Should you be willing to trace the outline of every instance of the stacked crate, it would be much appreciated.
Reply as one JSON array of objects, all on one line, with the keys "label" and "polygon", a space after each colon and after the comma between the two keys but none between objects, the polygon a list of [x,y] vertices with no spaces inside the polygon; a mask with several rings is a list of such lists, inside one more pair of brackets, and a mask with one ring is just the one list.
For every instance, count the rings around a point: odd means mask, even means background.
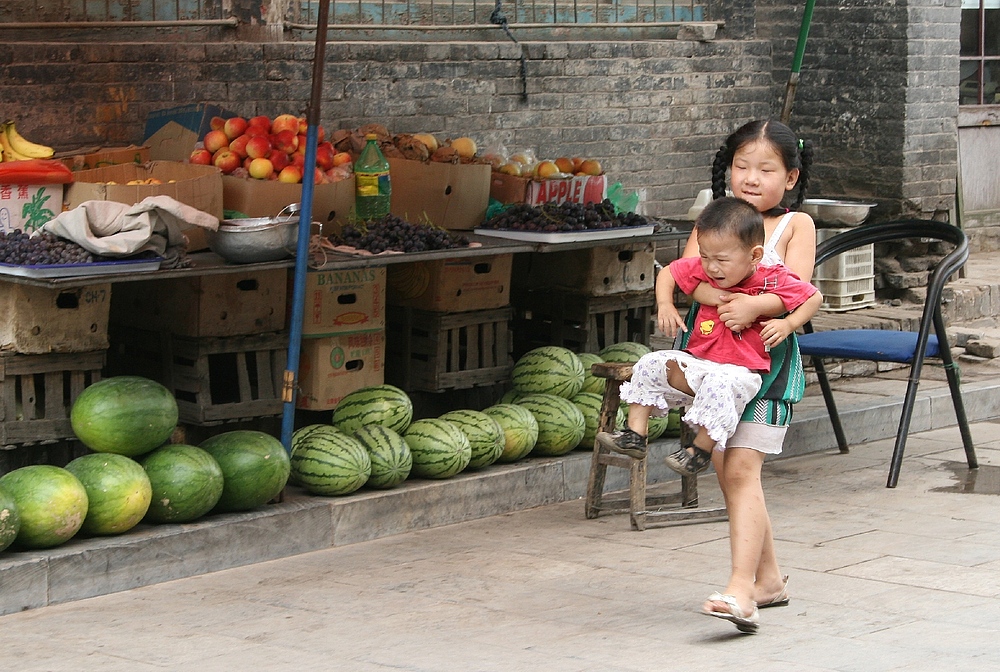
[{"label": "stacked crate", "polygon": [[115,375],[139,375],[161,382],[177,399],[180,422],[195,425],[205,425],[281,414],[282,408],[281,390],[288,344],[286,321],[286,268],[257,271],[241,271],[223,274],[118,283],[111,312],[109,371]]},{"label": "stacked crate", "polygon": [[[823,295],[824,301],[821,308],[828,311],[841,312],[874,305],[875,301],[874,270],[874,245],[870,244],[852,250],[837,256],[817,266],[814,273],[813,281]],[[819,228],[817,232],[817,243],[821,243],[830,238],[849,229],[831,229]]]},{"label": "stacked crate", "polygon": [[518,254],[513,271],[514,284],[512,296],[515,358],[534,348],[546,345],[559,345],[579,353],[586,352],[596,353],[606,346],[624,341],[649,342],[655,304],[654,283],[655,247],[653,243],[624,243],[562,252]]},{"label": "stacked crate", "polygon": [[389,267],[387,297],[390,308],[387,320],[387,359],[386,382],[396,385],[408,392],[441,392],[447,390],[465,390],[492,385],[507,379],[512,367],[510,329],[510,293],[512,254],[502,254],[458,259],[445,259],[397,264]]},{"label": "stacked crate", "polygon": [[108,325],[111,300],[111,284],[101,283],[72,288],[54,288],[0,281],[0,309],[5,317],[0,326],[0,445],[29,445],[54,442],[75,438],[69,418],[73,403],[86,386],[100,380],[108,346]]}]

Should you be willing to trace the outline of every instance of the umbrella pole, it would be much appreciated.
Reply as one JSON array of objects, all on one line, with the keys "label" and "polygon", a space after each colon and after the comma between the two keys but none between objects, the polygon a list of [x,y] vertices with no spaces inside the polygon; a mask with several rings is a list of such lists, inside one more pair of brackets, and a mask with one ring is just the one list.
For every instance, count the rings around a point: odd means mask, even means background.
[{"label": "umbrella pole", "polygon": [[302,195],[295,262],[289,341],[282,390],[283,411],[281,434],[281,441],[287,451],[291,450],[291,438],[294,428],[294,424],[304,308],[304,297],[311,231],[312,212],[322,88],[322,83],[327,35],[329,0],[320,0],[315,45],[310,103],[307,113],[307,131],[305,161],[302,184]]},{"label": "umbrella pole", "polygon": [[796,89],[799,81],[801,67],[815,3],[815,0],[807,0],[806,3],[790,74],[786,88],[784,104],[781,116],[781,121],[786,124],[789,122]]}]

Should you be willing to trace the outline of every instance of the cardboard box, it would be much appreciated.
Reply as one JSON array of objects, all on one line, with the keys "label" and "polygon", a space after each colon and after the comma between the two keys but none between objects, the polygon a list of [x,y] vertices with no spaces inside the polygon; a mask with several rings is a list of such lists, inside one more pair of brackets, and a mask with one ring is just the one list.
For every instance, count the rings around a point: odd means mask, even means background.
[{"label": "cardboard box", "polygon": [[[361,330],[384,329],[385,323],[386,267],[373,267],[368,268],[326,271],[309,270],[307,274],[302,334],[306,337],[317,337]],[[291,274],[288,282],[289,292],[293,286]]]},{"label": "cardboard box", "polygon": [[111,284],[105,283],[65,289],[54,289],[0,281],[0,311],[6,318],[0,322],[0,350],[29,354],[67,353],[103,350],[109,348],[108,327],[111,300]]},{"label": "cardboard box", "polygon": [[472,230],[484,221],[489,200],[491,166],[484,164],[458,164],[431,162],[426,164],[418,161],[390,158],[391,200],[391,213],[411,222],[429,222],[441,228],[456,230]]},{"label": "cardboard box", "polygon": [[7,232],[15,230],[34,231],[58,215],[62,210],[64,185],[0,185],[0,232]]},{"label": "cardboard box", "polygon": [[559,252],[520,254],[516,257],[512,274],[512,282],[518,288],[556,288],[590,296],[603,296],[627,292],[653,290],[655,277],[654,267],[656,246],[652,243],[630,243]]},{"label": "cardboard box", "polygon": [[296,407],[305,410],[332,410],[346,394],[363,387],[384,384],[385,330],[357,332],[319,338],[302,339]]},{"label": "cardboard box", "polygon": [[503,203],[518,203],[523,202],[535,205],[549,202],[560,203],[568,201],[584,204],[602,202],[607,195],[607,175],[589,176],[576,176],[565,179],[535,180],[495,172],[491,174],[490,197]]},{"label": "cardboard box", "polygon": [[[223,193],[223,205],[225,210],[241,212],[249,217],[274,217],[289,204],[301,202],[302,185],[242,178],[224,175],[222,179]],[[327,235],[339,232],[341,226],[350,219],[354,207],[355,191],[355,179],[353,175],[349,178],[335,183],[315,185],[313,190],[312,221],[322,224],[322,234]]]},{"label": "cardboard box", "polygon": [[150,148],[146,146],[138,146],[132,145],[127,147],[113,148],[95,148],[84,150],[77,150],[68,154],[64,153],[56,157],[72,170],[86,170],[113,165],[132,163],[139,165],[150,162]]},{"label": "cardboard box", "polygon": [[192,104],[152,112],[147,116],[144,145],[149,147],[152,160],[182,161],[188,158],[198,142],[211,130],[211,121],[212,117],[230,118],[238,115],[219,106],[208,104]]},{"label": "cardboard box", "polygon": [[509,304],[513,254],[498,255],[394,264],[389,267],[387,282],[387,302],[391,305],[409,307],[438,312],[453,312],[499,308]]},{"label": "cardboard box", "polygon": [[121,283],[116,287],[111,319],[116,324],[192,337],[225,337],[282,331],[286,322],[287,270],[280,268],[260,271],[245,271],[216,275],[150,280]]}]

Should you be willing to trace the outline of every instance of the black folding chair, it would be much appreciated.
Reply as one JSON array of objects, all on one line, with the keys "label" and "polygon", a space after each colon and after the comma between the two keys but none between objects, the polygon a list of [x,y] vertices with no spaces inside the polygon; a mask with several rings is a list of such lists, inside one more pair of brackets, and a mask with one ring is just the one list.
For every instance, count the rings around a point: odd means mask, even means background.
[{"label": "black folding chair", "polygon": [[910,371],[886,487],[893,489],[897,484],[924,358],[940,358],[944,366],[969,468],[974,470],[978,465],[961,393],[959,370],[951,355],[941,308],[941,293],[949,277],[963,266],[969,255],[967,236],[961,229],[949,224],[928,220],[909,219],[883,223],[869,224],[842,232],[817,246],[816,265],[864,245],[910,239],[930,239],[950,243],[956,246],[937,265],[930,277],[919,329],[915,332],[855,329],[814,332],[810,322],[804,326],[805,334],[798,339],[801,355],[811,357],[831,420],[840,451],[847,453],[849,449],[823,362],[824,357],[905,363],[910,364]]}]

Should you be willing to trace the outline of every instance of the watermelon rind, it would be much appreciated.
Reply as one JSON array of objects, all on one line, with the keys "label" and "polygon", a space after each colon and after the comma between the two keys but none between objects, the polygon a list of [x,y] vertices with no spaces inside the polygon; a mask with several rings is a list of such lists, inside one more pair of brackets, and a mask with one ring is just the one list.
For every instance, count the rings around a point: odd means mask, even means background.
[{"label": "watermelon rind", "polygon": [[78,439],[93,451],[119,454],[134,457],[145,454],[162,445],[168,440],[178,421],[178,409],[175,397],[167,388],[155,381],[138,376],[116,376],[98,381],[84,389],[74,402],[70,414],[71,426]]},{"label": "watermelon rind", "polygon": [[[603,404],[603,396],[595,393],[581,392],[570,400],[582,411],[585,422],[585,433],[577,447],[584,449],[593,449],[599,425],[601,408]],[[625,420],[625,414],[620,406],[616,414],[615,427],[621,426]]]},{"label": "watermelon rind", "polygon": [[533,450],[538,437],[538,425],[533,415],[527,408],[514,404],[497,404],[486,408],[483,412],[497,420],[504,432],[505,438],[505,447],[497,461],[501,463],[512,463],[524,458]]},{"label": "watermelon rind", "polygon": [[152,489],[152,499],[144,520],[153,523],[185,523],[194,521],[209,513],[214,508],[222,494],[224,485],[223,473],[217,461],[206,451],[196,446],[181,444],[171,444],[160,447],[142,458],[140,463],[149,477]]},{"label": "watermelon rind", "polygon": [[455,476],[467,467],[471,458],[471,446],[468,439],[458,426],[448,421],[435,418],[426,418],[413,422],[402,436],[410,448],[413,462],[412,474],[418,477],[430,479],[445,479]]},{"label": "watermelon rind", "polygon": [[618,363],[636,363],[642,356],[651,352],[649,347],[641,343],[633,341],[625,341],[607,346],[601,350],[598,354],[605,362]]},{"label": "watermelon rind", "polygon": [[262,431],[250,430],[234,430],[213,436],[200,443],[199,447],[208,452],[218,463],[223,473],[223,492],[213,511],[220,512],[234,512],[250,510],[261,506],[276,498],[286,485],[290,472],[290,462],[288,453],[278,439]]},{"label": "watermelon rind", "polygon": [[365,485],[371,475],[371,462],[367,449],[353,436],[328,425],[317,424],[304,427],[293,433],[291,449],[291,469],[295,482],[311,494],[322,496],[340,496],[352,493]]},{"label": "watermelon rind", "polygon": [[72,473],[63,468],[51,465],[30,465],[13,470],[0,478],[0,486],[7,490],[14,499],[20,518],[20,528],[15,540],[15,545],[28,549],[44,549],[61,545],[73,537],[80,529],[87,514],[88,500],[85,488]]},{"label": "watermelon rind", "polygon": [[389,489],[397,486],[407,479],[412,468],[412,456],[409,446],[400,434],[386,427],[379,425],[367,425],[355,431],[354,436],[368,452],[371,464],[371,473],[366,483],[367,487],[378,489]]},{"label": "watermelon rind", "polygon": [[599,355],[592,353],[581,353],[578,355],[584,368],[584,381],[580,392],[588,392],[592,393],[603,394],[605,387],[606,379],[594,376],[591,370],[592,364],[600,363],[604,361]]},{"label": "watermelon rind", "polygon": [[551,394],[567,398],[574,396],[582,389],[584,378],[584,368],[577,354],[566,348],[559,346],[542,346],[526,352],[515,363],[511,373],[511,379],[515,390],[523,394]]},{"label": "watermelon rind", "polygon": [[381,384],[357,389],[345,395],[333,410],[331,424],[342,432],[350,434],[362,426],[373,424],[377,424],[387,427],[400,434],[404,432],[412,420],[413,412],[412,400],[402,389],[388,384]]},{"label": "watermelon rind", "polygon": [[20,516],[13,496],[5,487],[0,487],[0,551],[7,549],[15,540],[20,528]]},{"label": "watermelon rind", "polygon": [[502,454],[505,446],[505,436],[503,428],[496,419],[480,411],[469,409],[462,409],[444,413],[439,418],[456,424],[468,439],[471,447],[471,456],[467,469],[482,469],[496,462]]},{"label": "watermelon rind", "polygon": [[122,455],[107,453],[92,453],[77,458],[66,464],[66,469],[75,475],[84,487],[88,497],[88,510],[80,532],[92,535],[116,535],[129,531],[139,523],[147,513],[152,497],[151,483],[143,467],[133,459]]},{"label": "watermelon rind", "polygon": [[517,403],[530,411],[535,418],[538,425],[538,438],[531,454],[541,456],[558,456],[566,454],[580,444],[586,430],[586,424],[582,412],[572,401],[556,395],[546,394],[535,394],[522,399]]}]

